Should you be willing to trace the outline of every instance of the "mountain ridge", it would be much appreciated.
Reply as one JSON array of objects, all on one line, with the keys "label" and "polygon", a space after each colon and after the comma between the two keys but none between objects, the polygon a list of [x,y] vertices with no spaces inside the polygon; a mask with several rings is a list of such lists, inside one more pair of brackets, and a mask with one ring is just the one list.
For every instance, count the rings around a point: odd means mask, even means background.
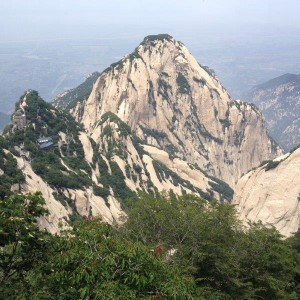
[{"label": "mountain ridge", "polygon": [[[189,52],[184,45],[167,35],[161,35],[158,39],[154,36],[146,37],[133,53],[128,55],[105,71],[82,84],[79,89],[74,89],[54,101],[57,108],[44,102],[35,91],[27,91],[18,103],[13,117],[14,123],[0,140],[5,149],[3,156],[4,165],[2,173],[11,154],[16,161],[17,169],[22,170],[22,182],[5,188],[22,191],[41,189],[51,212],[49,218],[40,222],[42,226],[53,232],[57,231],[59,222],[67,224],[69,219],[101,215],[106,222],[117,222],[123,215],[128,198],[134,200],[140,192],[155,194],[167,192],[177,195],[192,193],[209,200],[230,202],[233,196],[232,187],[239,176],[266,160],[271,159],[281,153],[281,149],[270,139],[265,128],[262,114],[255,105],[232,99],[213,73],[206,67],[202,67]],[[50,150],[44,149],[43,142],[47,142]]]},{"label": "mountain ridge", "polygon": [[300,75],[290,74],[285,74],[255,87],[248,92],[245,96],[247,100],[258,106],[262,111],[266,119],[266,123],[269,130],[270,134],[287,152],[299,145],[300,133]]}]

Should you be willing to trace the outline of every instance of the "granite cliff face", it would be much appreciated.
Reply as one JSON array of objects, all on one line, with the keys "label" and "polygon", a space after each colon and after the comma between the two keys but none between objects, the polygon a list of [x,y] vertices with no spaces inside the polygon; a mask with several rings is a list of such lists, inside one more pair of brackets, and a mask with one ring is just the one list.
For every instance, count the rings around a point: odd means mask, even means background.
[{"label": "granite cliff face", "polygon": [[[236,100],[231,100],[227,92],[214,75],[207,67],[201,66],[189,52],[185,46],[168,35],[147,36],[142,43],[130,54],[117,63],[113,64],[98,77],[88,98],[81,101],[74,101],[71,105],[71,113],[84,127],[89,135],[93,136],[98,127],[102,116],[109,111],[115,114],[131,128],[139,138],[151,145],[162,149],[170,154],[197,166],[209,174],[225,181],[232,186],[243,173],[256,166],[262,161],[279,155],[281,151],[268,136],[261,112],[253,105]],[[58,98],[55,105],[59,105]]]},{"label": "granite cliff face", "polygon": [[[110,112],[103,114],[99,120],[97,128],[90,133],[85,132],[80,124],[76,123],[72,116],[66,112],[56,109],[50,104],[42,100],[35,91],[27,91],[17,104],[17,110],[13,116],[14,122],[4,136],[0,136],[0,199],[12,191],[21,192],[28,192],[41,191],[50,215],[39,220],[40,226],[53,233],[57,232],[60,223],[67,226],[70,219],[85,217],[101,216],[104,221],[109,223],[118,222],[124,214],[123,210],[128,199],[137,199],[137,193],[142,191],[154,194],[158,192],[172,192],[178,195],[186,193],[193,193],[209,200],[214,198],[223,201],[231,201],[233,194],[232,189],[225,183],[208,175],[197,166],[189,163],[171,155],[158,147],[148,145],[134,134],[129,126],[122,121],[118,116]],[[23,118],[14,118],[19,115]]]},{"label": "granite cliff face", "polygon": [[266,119],[266,123],[272,137],[287,151],[289,151],[293,148],[299,145],[300,137],[300,75],[289,74],[285,74],[253,88],[252,90],[248,92],[246,96],[247,100],[258,106],[262,111]]},{"label": "granite cliff face", "polygon": [[274,160],[265,163],[261,166],[243,176],[238,182],[235,188],[235,194],[233,203],[237,206],[239,217],[246,222],[251,221],[257,222],[261,221],[265,224],[275,226],[283,235],[288,236],[297,231],[300,226],[300,147],[292,153],[289,153]]}]

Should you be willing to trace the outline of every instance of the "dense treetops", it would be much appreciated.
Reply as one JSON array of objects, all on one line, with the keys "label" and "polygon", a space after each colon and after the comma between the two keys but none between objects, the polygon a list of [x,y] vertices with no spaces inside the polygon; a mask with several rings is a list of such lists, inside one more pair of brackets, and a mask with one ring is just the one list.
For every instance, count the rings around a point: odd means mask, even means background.
[{"label": "dense treetops", "polygon": [[284,240],[274,228],[269,229],[259,224],[251,224],[249,229],[245,230],[236,218],[233,207],[225,204],[208,204],[203,200],[193,196],[185,196],[179,199],[171,195],[161,196],[157,198],[144,194],[128,210],[125,224],[117,226],[104,225],[99,219],[79,221],[75,222],[71,229],[64,231],[58,236],[52,236],[37,229],[35,218],[46,213],[42,207],[43,201],[40,194],[12,195],[0,202],[0,233],[1,237],[0,252],[0,299],[180,299],[299,299],[300,293],[299,278],[300,274],[299,263],[299,232],[292,238]]},{"label": "dense treetops", "polygon": [[[233,206],[205,200],[191,195],[177,197],[173,193],[163,195],[133,194],[126,186],[123,173],[115,162],[108,159],[112,173],[107,172],[108,167],[102,157],[96,144],[91,142],[94,150],[93,164],[100,168],[102,188],[92,183],[88,176],[91,166],[85,163],[83,149],[78,137],[80,128],[73,118],[41,100],[37,93],[33,91],[27,94],[25,110],[29,125],[24,130],[13,132],[8,130],[5,138],[0,137],[0,169],[4,172],[0,177],[0,299],[152,299],[270,299],[300,299],[300,276],[299,231],[295,236],[285,240],[274,228],[267,228],[260,224],[250,224],[246,230],[238,220]],[[23,183],[24,178],[13,155],[19,156],[14,147],[24,143],[24,150],[31,152],[33,169],[51,185],[57,188],[64,187],[93,186],[94,192],[106,198],[111,187],[118,198],[126,199],[126,217],[121,225],[104,224],[98,219],[76,220],[68,230],[61,230],[59,235],[53,236],[38,229],[37,218],[45,216],[44,201],[40,193],[22,195],[11,193],[11,185]],[[54,139],[62,132],[70,136],[70,148],[46,152],[41,151],[36,144],[36,139],[41,136],[44,125]],[[126,137],[131,134],[130,128],[111,113],[106,113],[100,122],[118,124],[119,135]],[[222,193],[230,197],[231,191],[220,182],[215,181]],[[106,140],[111,139],[111,130],[108,126],[103,135]],[[61,159],[76,172],[70,172],[61,164]],[[67,152],[76,154],[68,157]]]}]

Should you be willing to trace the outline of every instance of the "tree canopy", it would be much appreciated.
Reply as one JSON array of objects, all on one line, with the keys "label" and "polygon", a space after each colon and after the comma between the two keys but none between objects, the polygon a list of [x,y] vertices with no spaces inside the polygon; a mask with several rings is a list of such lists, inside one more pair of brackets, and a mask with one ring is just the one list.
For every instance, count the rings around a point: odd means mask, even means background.
[{"label": "tree canopy", "polygon": [[228,204],[211,203],[191,195],[186,195],[178,198],[173,194],[156,197],[141,193],[138,200],[128,203],[127,216],[122,224],[116,225],[105,224],[100,219],[76,220],[70,229],[63,231],[58,235],[52,235],[40,230],[37,225],[37,218],[46,214],[41,193],[21,195],[13,194],[0,201],[0,299],[198,299],[299,299],[300,293],[299,280],[300,276],[299,231],[295,236],[285,240],[274,228],[267,228],[261,224],[249,224],[249,228],[245,229],[236,217],[234,207]]}]

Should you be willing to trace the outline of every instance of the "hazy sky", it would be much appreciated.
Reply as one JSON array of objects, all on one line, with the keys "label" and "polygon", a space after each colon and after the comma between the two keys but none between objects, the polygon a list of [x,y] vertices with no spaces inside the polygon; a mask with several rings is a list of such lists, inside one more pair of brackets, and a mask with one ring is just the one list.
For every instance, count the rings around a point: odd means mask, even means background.
[{"label": "hazy sky", "polygon": [[123,36],[135,34],[144,35],[154,33],[166,32],[179,35],[180,39],[192,31],[201,33],[205,35],[216,35],[257,34],[283,34],[291,32],[295,33],[300,30],[299,14],[300,10],[300,0],[150,0],[61,0],[10,0],[0,2],[0,42],[41,39],[68,38],[100,38],[112,36]]},{"label": "hazy sky", "polygon": [[145,36],[150,34],[167,33],[184,43],[201,64],[209,66],[215,70],[218,76],[233,97],[238,97],[254,85],[286,73],[300,73],[300,0],[105,0],[0,0],[0,110],[5,111],[11,110],[15,102],[25,89],[30,88],[38,90],[45,99],[52,100],[57,93],[80,84],[86,75],[96,70],[100,71],[132,51]]}]

